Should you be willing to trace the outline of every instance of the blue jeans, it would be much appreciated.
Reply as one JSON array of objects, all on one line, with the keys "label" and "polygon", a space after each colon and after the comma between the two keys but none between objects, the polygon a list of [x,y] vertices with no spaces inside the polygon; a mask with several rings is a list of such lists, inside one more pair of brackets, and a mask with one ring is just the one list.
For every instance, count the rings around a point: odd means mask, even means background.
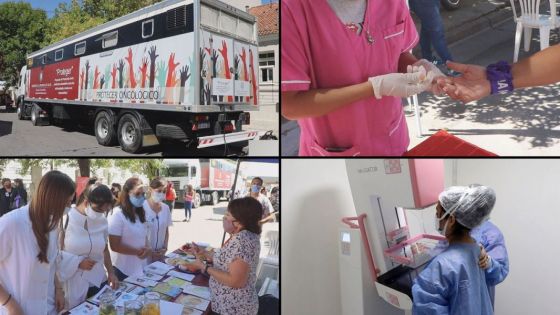
[{"label": "blue jeans", "polygon": [[185,212],[185,217],[186,219],[190,219],[191,215],[192,202],[190,201],[186,201],[184,202]]},{"label": "blue jeans", "polygon": [[452,56],[447,47],[442,19],[440,13],[440,0],[409,0],[410,8],[419,18],[421,22],[420,43],[423,58],[432,61],[434,60],[431,49],[432,45],[444,63],[448,60],[453,60]]}]

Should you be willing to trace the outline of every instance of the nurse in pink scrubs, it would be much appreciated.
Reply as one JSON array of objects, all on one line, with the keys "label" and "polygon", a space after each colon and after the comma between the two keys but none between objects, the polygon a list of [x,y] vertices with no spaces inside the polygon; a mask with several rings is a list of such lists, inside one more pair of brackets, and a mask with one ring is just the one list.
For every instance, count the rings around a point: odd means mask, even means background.
[{"label": "nurse in pink scrubs", "polygon": [[405,0],[282,0],[281,63],[282,115],[289,119],[298,120],[301,130],[299,154],[303,156],[399,156],[406,152],[409,142],[408,132],[401,99],[426,90],[434,90],[437,86],[434,78],[442,74],[436,67],[424,60],[419,60],[408,52],[419,42],[414,23],[409,13]]}]

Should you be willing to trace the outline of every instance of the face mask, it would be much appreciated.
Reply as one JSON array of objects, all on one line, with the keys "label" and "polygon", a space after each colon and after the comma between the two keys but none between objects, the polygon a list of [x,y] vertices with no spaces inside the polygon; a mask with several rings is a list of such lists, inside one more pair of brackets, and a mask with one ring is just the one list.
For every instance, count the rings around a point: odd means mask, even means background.
[{"label": "face mask", "polygon": [[446,236],[447,226],[447,225],[449,221],[447,219],[442,230],[440,227],[440,223],[442,219],[443,220],[450,214],[446,213],[440,218],[437,218],[436,216],[435,225],[436,229],[441,235]]},{"label": "face mask", "polygon": [[100,213],[95,211],[90,207],[92,206],[88,206],[85,210],[85,212],[88,218],[92,220],[96,220],[101,218],[102,216],[103,218],[103,213]]},{"label": "face mask", "polygon": [[251,192],[254,193],[258,193],[260,191],[261,187],[262,186],[256,185],[252,185],[251,188]]},{"label": "face mask", "polygon": [[142,207],[143,204],[145,200],[145,197],[141,196],[142,197],[137,197],[133,195],[129,195],[129,199],[131,203],[134,207]]},{"label": "face mask", "polygon": [[223,225],[224,231],[230,234],[233,234],[235,229],[235,228],[232,221],[228,220],[225,216],[223,219]]},{"label": "face mask", "polygon": [[164,200],[165,196],[165,194],[161,192],[154,192],[152,195],[152,199],[157,202],[160,202]]}]

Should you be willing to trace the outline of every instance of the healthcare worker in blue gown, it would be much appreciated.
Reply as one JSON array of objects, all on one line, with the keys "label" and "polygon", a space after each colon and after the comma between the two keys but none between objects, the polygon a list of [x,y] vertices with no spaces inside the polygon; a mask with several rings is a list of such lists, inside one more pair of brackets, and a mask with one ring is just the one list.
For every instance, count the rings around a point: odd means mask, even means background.
[{"label": "healthcare worker in blue gown", "polygon": [[456,186],[447,189],[439,195],[439,201],[436,207],[436,226],[447,239],[449,246],[441,253],[432,259],[425,268],[414,281],[412,289],[413,301],[413,314],[421,315],[425,314],[436,315],[486,315],[493,314],[493,309],[487,285],[495,285],[496,280],[486,277],[485,272],[479,265],[481,250],[478,243],[470,236],[471,230],[484,222],[489,216],[495,202],[495,193],[491,188],[484,186]]},{"label": "healthcare worker in blue gown", "polygon": [[479,261],[479,266],[485,270],[486,277],[490,280],[490,284],[488,286],[489,293],[492,304],[494,307],[495,293],[495,285],[496,285],[504,281],[509,272],[509,262],[508,255],[503,235],[497,226],[496,226],[488,220],[479,226],[471,230],[470,236],[479,244],[483,247]]}]

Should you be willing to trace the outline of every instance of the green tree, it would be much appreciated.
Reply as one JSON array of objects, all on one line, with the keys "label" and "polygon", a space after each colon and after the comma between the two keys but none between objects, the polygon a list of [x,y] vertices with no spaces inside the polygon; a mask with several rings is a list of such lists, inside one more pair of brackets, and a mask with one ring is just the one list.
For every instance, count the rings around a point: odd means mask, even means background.
[{"label": "green tree", "polygon": [[91,16],[99,17],[107,21],[113,20],[117,18],[145,7],[162,1],[160,0],[82,0],[84,11]]},{"label": "green tree", "polygon": [[46,44],[51,44],[59,41],[104,23],[106,20],[100,17],[91,15],[84,11],[81,3],[77,0],[72,0],[72,3],[60,3],[58,7],[55,11],[55,15],[48,22],[48,29],[46,39]]},{"label": "green tree", "polygon": [[143,174],[147,176],[150,179],[158,175],[159,170],[164,167],[163,159],[115,159],[114,162],[114,166],[120,168],[129,170],[132,172]]},{"label": "green tree", "polygon": [[21,68],[26,62],[26,57],[28,53],[35,51],[41,48],[44,40],[45,28],[47,24],[47,16],[44,10],[37,9],[33,9],[29,3],[19,2],[7,2],[0,5],[0,78],[12,85],[16,83]]}]

